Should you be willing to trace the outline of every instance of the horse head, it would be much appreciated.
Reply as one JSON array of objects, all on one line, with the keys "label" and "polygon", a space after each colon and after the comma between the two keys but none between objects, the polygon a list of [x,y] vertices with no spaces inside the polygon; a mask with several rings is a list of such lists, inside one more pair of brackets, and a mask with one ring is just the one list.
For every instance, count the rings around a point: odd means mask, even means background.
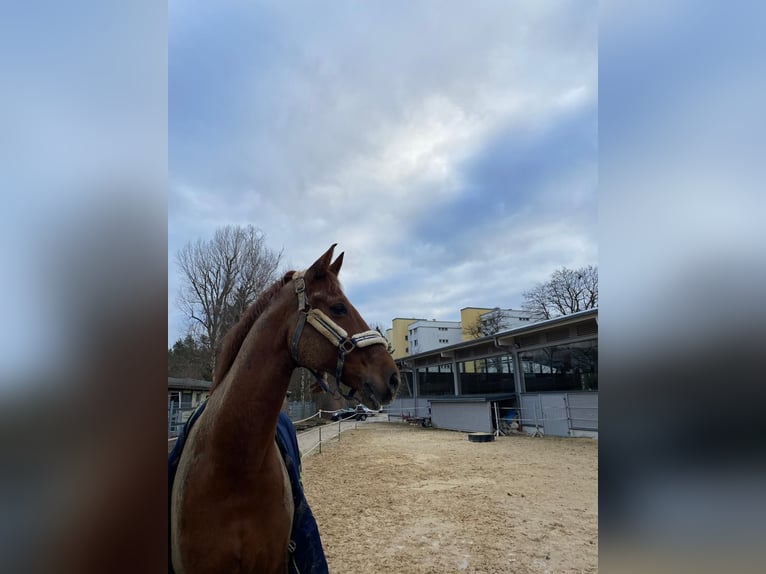
[{"label": "horse head", "polygon": [[299,365],[310,369],[316,373],[327,372],[336,377],[336,384],[342,382],[352,389],[351,395],[374,409],[392,401],[400,384],[400,376],[394,361],[389,353],[386,339],[378,331],[371,330],[359,313],[346,297],[339,283],[338,276],[343,260],[343,252],[333,261],[334,244],[304,272],[293,273],[292,281],[297,302],[295,328],[289,331],[289,343],[294,360]]}]

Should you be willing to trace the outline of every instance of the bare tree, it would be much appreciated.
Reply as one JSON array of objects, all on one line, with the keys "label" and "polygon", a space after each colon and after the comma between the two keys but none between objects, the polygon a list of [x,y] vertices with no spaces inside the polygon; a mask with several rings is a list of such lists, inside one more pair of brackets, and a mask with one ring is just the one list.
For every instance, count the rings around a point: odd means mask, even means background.
[{"label": "bare tree", "polygon": [[598,267],[590,265],[577,269],[571,269],[564,267],[555,271],[547,282],[539,283],[533,288],[523,294],[525,301],[522,308],[530,311],[536,316],[543,319],[548,319],[598,307]]},{"label": "bare tree", "polygon": [[378,323],[371,323],[370,328],[377,331],[387,342],[387,348],[388,352],[392,354],[394,353],[394,349],[391,342],[386,336],[385,330],[382,324]]},{"label": "bare tree", "polygon": [[477,338],[496,334],[506,328],[506,316],[502,309],[496,307],[493,310],[478,317],[475,323],[464,327],[464,332],[472,338]]},{"label": "bare tree", "polygon": [[182,277],[182,284],[176,301],[189,320],[192,331],[205,336],[200,339],[207,343],[214,361],[215,353],[221,340],[229,328],[238,321],[242,314],[256,299],[261,292],[276,280],[282,252],[275,252],[267,248],[264,233],[250,225],[245,227],[229,225],[216,230],[212,239],[187,243],[176,255],[176,262]]}]

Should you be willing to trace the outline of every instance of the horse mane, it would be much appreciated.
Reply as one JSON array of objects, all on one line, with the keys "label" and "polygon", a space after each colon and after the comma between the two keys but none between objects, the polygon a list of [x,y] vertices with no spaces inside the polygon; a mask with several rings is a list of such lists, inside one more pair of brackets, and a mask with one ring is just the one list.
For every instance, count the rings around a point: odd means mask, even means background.
[{"label": "horse mane", "polygon": [[247,335],[255,322],[262,314],[283,286],[292,279],[294,271],[288,271],[281,279],[273,284],[261,294],[258,298],[244,313],[238,322],[227,332],[222,341],[216,358],[213,382],[210,391],[211,393],[216,389],[230,369]]}]

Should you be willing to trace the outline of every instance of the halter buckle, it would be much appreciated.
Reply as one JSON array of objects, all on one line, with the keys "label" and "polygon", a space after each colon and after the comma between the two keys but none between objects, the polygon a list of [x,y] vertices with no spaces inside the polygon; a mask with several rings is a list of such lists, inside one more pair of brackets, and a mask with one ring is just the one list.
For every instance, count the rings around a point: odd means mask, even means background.
[{"label": "halter buckle", "polygon": [[308,311],[310,307],[307,298],[306,293],[306,289],[305,280],[302,272],[296,272],[293,277],[295,285],[295,291],[298,297],[298,309],[301,311]]},{"label": "halter buckle", "polygon": [[339,348],[345,353],[349,353],[355,349],[356,345],[354,341],[349,338],[347,338],[339,343]]}]

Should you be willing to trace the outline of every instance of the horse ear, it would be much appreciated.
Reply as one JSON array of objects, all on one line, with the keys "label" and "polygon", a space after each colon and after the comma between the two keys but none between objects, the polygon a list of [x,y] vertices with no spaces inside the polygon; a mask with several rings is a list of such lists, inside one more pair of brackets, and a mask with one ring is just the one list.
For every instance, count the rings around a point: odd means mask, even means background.
[{"label": "horse ear", "polygon": [[331,263],[334,250],[337,244],[333,244],[318,260],[313,263],[306,273],[306,277],[320,278],[324,276],[329,268]]},{"label": "horse ear", "polygon": [[337,277],[338,275],[343,262],[344,252],[342,252],[337,258],[330,266],[330,271],[334,273]]}]

